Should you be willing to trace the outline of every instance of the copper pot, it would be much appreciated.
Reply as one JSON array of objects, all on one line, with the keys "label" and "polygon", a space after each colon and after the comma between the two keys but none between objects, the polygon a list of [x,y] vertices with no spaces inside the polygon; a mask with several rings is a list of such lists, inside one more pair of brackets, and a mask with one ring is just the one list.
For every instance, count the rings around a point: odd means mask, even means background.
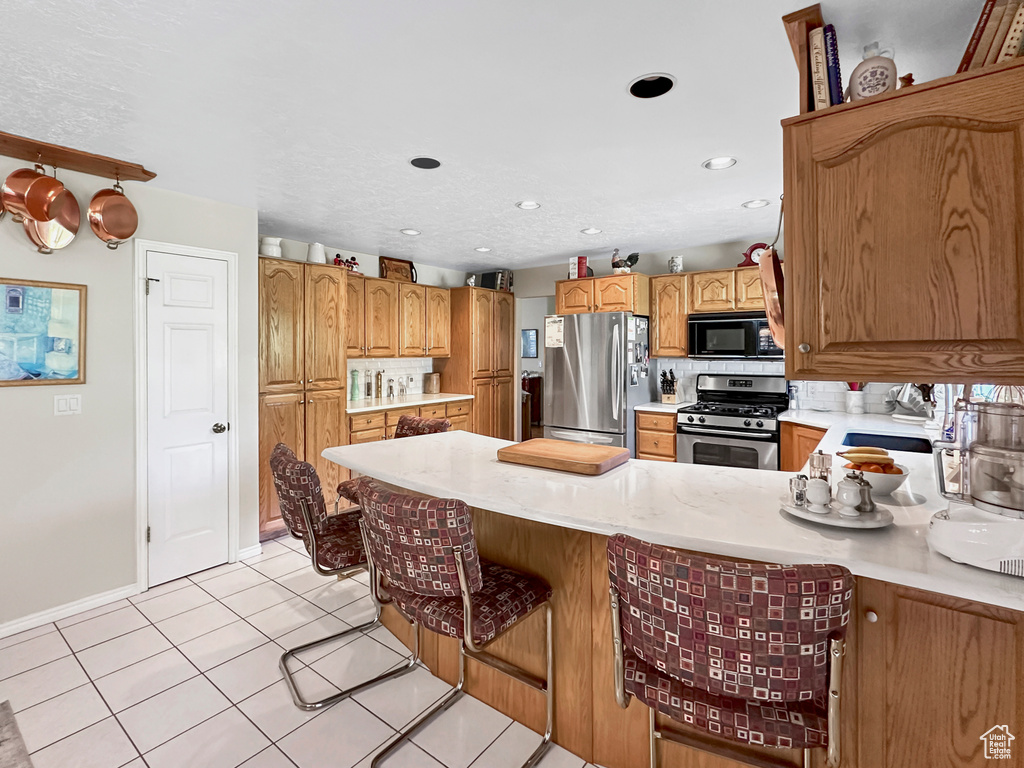
[{"label": "copper pot", "polygon": [[4,208],[12,213],[16,221],[28,218],[38,221],[49,221],[55,218],[59,211],[61,194],[64,190],[64,185],[54,177],[46,175],[41,164],[36,164],[34,169],[25,168],[17,170],[8,175],[0,192]]},{"label": "copper pot", "polygon": [[78,231],[81,221],[81,212],[80,207],[76,199],[70,191],[65,189],[59,203],[60,211],[52,221],[37,221],[27,218],[23,219],[23,225],[29,238],[36,246],[40,253],[48,254],[65,247],[73,241]]},{"label": "copper pot", "polygon": [[113,188],[101,190],[92,197],[87,214],[91,228],[98,238],[106,243],[108,248],[113,249],[133,236],[138,228],[138,217],[136,209],[124,194],[120,184],[116,182]]}]

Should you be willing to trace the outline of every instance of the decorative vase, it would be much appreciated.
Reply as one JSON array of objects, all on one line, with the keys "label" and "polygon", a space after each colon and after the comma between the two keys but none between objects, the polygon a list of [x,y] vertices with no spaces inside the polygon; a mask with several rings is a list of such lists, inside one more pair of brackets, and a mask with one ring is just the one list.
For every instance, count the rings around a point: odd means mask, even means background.
[{"label": "decorative vase", "polygon": [[262,237],[260,242],[259,253],[262,256],[277,258],[282,257],[282,249],[280,245],[282,238],[274,237]]},{"label": "decorative vase", "polygon": [[683,272],[683,258],[680,254],[675,256],[670,256],[668,264],[669,272],[673,274]]},{"label": "decorative vase", "polygon": [[324,246],[319,243],[311,243],[308,248],[307,255],[307,262],[319,264],[327,264],[328,262]]},{"label": "decorative vase", "polygon": [[862,391],[849,391],[845,393],[846,405],[846,412],[852,414],[865,414],[865,393]]},{"label": "decorative vase", "polygon": [[892,49],[879,50],[879,44],[875,42],[865,47],[863,60],[854,70],[851,76],[849,87],[851,101],[856,101],[888,91],[896,90],[898,81],[896,66],[892,58],[894,54]]}]

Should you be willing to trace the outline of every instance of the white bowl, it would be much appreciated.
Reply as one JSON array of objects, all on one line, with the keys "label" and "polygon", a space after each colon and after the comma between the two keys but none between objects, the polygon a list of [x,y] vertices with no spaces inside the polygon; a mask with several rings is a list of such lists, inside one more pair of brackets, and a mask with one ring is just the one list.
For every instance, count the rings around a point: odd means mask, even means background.
[{"label": "white bowl", "polygon": [[264,244],[260,246],[259,251],[260,255],[268,257],[281,258],[282,254],[282,248],[278,246]]},{"label": "white bowl", "polygon": [[[902,470],[902,475],[883,474],[868,472],[863,472],[864,479],[872,486],[873,496],[886,496],[890,495],[902,485],[906,480],[910,472],[905,465],[896,464],[897,467]],[[844,473],[852,470],[843,469]]]}]

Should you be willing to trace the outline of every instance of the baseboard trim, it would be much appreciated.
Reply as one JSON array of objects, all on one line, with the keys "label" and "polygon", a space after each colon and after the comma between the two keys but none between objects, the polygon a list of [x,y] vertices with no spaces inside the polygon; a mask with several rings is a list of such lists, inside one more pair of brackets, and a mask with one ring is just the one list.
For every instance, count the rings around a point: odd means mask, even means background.
[{"label": "baseboard trim", "polygon": [[243,560],[260,555],[262,552],[262,546],[258,542],[257,544],[244,549],[240,549],[238,553],[238,560]]},{"label": "baseboard trim", "polygon": [[0,639],[78,614],[101,606],[139,594],[141,591],[138,584],[130,585],[88,597],[31,615],[0,624]]}]

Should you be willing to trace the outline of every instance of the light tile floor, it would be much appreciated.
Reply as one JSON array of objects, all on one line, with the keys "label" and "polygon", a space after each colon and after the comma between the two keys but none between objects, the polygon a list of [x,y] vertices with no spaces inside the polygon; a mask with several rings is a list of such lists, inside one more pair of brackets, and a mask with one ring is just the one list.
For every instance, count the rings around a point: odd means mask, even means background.
[{"label": "light tile floor", "polygon": [[[284,647],[293,647],[367,620],[373,613],[365,573],[341,582],[315,574],[298,540],[285,538],[263,543],[263,554],[241,563],[228,564],[154,588],[146,593],[0,640],[0,701],[10,700],[35,768],[275,768],[368,768],[373,754],[397,732],[451,689],[422,666],[408,674],[369,689],[322,712],[306,713],[294,707],[277,665]],[[516,768],[531,753],[541,737],[467,695],[388,759],[387,768]],[[399,664],[406,650],[385,628],[379,627],[303,653],[297,677],[305,696],[322,697]],[[584,768],[585,761],[554,745],[541,763],[542,768]]]}]

